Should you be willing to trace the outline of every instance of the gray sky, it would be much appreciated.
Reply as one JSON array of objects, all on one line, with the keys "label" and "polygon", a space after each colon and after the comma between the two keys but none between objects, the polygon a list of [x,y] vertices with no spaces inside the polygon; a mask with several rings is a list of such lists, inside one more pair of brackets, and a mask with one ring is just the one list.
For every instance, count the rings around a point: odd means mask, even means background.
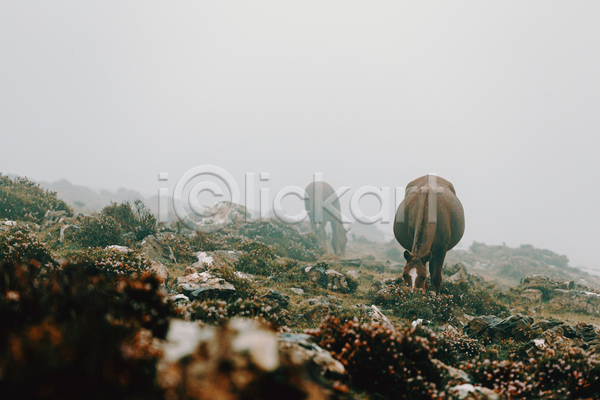
[{"label": "gray sky", "polygon": [[0,172],[26,175],[33,179],[51,181],[65,178],[76,184],[111,189],[126,187],[152,196],[165,184],[157,181],[158,172],[170,172],[169,188],[187,169],[206,163],[228,170],[243,188],[244,172],[270,172],[269,188],[274,192],[287,185],[305,186],[317,171],[333,186],[403,186],[415,178],[432,171],[452,181],[465,208],[467,229],[461,245],[468,246],[473,240],[515,246],[525,242],[569,256],[573,264],[600,268],[596,249],[600,240],[599,180],[600,105],[600,2],[515,1],[477,2],[309,2],[178,2],[174,4],[147,2],[4,2],[0,8]]}]

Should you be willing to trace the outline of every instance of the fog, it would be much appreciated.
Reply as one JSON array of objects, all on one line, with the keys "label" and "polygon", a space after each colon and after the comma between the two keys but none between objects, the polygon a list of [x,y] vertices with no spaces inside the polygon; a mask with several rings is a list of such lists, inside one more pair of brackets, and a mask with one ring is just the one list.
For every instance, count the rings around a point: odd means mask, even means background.
[{"label": "fog", "polygon": [[[465,210],[466,230],[460,246],[467,248],[473,241],[514,246],[527,243],[567,255],[572,265],[600,269],[596,248],[600,239],[599,180],[600,114],[600,3],[594,1],[416,2],[242,2],[115,2],[5,2],[0,9],[0,172],[17,174],[44,181],[66,179],[78,185],[115,190],[122,187],[153,196],[164,186],[172,190],[185,171],[200,165],[213,165],[228,171],[243,190],[245,173],[255,173],[255,189],[268,188],[271,196],[286,185],[306,186],[317,172],[333,187],[351,187],[344,204],[360,186],[401,187],[425,173],[435,173],[453,182]],[[374,210],[377,201],[365,198],[365,210]],[[292,209],[302,203],[295,197],[285,198]],[[158,173],[169,173],[168,181],[158,181]],[[269,173],[269,180],[259,181],[259,173]],[[379,226],[390,236],[391,224]]]}]

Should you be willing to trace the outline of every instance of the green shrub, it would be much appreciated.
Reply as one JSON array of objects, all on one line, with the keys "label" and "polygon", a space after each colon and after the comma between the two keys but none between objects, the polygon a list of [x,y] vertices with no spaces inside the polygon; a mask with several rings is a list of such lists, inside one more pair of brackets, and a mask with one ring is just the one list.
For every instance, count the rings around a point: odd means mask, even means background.
[{"label": "green shrub", "polygon": [[126,201],[120,204],[114,202],[107,206],[102,211],[102,215],[111,217],[120,224],[123,231],[133,233],[136,241],[141,241],[146,237],[155,233],[157,221],[153,214],[149,211],[141,200],[137,199],[132,203]]},{"label": "green shrub", "polygon": [[131,246],[135,243],[156,232],[156,219],[146,208],[141,200],[135,200],[133,204],[129,202],[124,202],[120,204],[112,203],[104,208],[99,215],[86,217],[80,225],[71,234],[75,242],[84,247],[105,247],[111,245]]},{"label": "green shrub", "polygon": [[72,211],[66,203],[56,197],[56,193],[40,188],[39,184],[29,180],[24,177],[17,177],[13,180],[8,177],[0,173],[0,219],[27,221],[39,223],[43,222],[44,217],[47,211],[51,210],[56,211],[65,211],[67,216],[72,216]]},{"label": "green shrub", "polygon": [[123,236],[123,231],[120,224],[114,218],[101,214],[97,216],[88,216],[84,218],[81,224],[67,231],[69,234],[69,238],[82,247],[104,247],[112,245],[128,245],[127,240]]}]

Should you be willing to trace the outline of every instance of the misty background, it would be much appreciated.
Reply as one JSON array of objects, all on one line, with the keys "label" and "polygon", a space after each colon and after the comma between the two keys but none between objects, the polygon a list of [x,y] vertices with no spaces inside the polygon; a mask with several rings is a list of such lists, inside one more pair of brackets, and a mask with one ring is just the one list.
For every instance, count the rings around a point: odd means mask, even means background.
[{"label": "misty background", "polygon": [[[594,1],[414,2],[303,1],[292,5],[281,2],[127,2],[105,1],[96,5],[72,1],[4,2],[0,8],[0,171],[51,183],[64,179],[75,185],[121,192],[136,191],[149,198],[164,186],[172,190],[180,176],[197,165],[215,165],[229,171],[243,191],[245,173],[256,173],[255,189],[269,188],[271,196],[288,185],[305,187],[317,172],[334,187],[352,187],[342,202],[349,203],[351,193],[363,186],[402,187],[415,178],[433,172],[453,182],[465,210],[466,230],[460,246],[466,249],[473,241],[514,246],[529,244],[567,255],[573,265],[600,270],[597,248],[600,237],[600,174],[598,156],[600,134],[600,3]],[[374,198],[364,198],[365,210],[376,212],[378,205]],[[285,202],[292,211],[302,203],[290,196]],[[391,224],[378,226],[391,239]],[[158,173],[169,173],[169,181],[158,182]],[[269,181],[258,181],[259,173],[269,173]]]}]

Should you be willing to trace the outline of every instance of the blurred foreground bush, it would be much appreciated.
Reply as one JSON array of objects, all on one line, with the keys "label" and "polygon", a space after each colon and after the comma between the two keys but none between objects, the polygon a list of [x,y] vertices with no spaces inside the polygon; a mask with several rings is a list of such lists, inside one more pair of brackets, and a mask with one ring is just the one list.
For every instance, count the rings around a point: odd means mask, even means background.
[{"label": "blurred foreground bush", "polygon": [[75,264],[49,269],[34,260],[27,263],[20,263],[5,259],[0,261],[0,364],[0,391],[2,399],[82,399],[151,399],[163,397],[154,385],[156,366],[160,353],[153,338],[164,338],[168,327],[168,318],[172,313],[171,304],[165,301],[157,279],[149,275],[134,275],[130,278],[118,275],[107,276],[97,268]]}]

